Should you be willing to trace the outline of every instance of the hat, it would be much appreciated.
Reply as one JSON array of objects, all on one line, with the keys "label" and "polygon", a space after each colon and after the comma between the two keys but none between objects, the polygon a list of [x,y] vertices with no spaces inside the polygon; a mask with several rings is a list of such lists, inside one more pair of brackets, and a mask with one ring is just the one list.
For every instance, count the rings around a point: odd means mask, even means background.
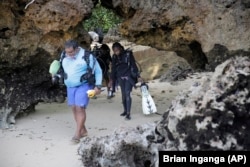
[{"label": "hat", "polygon": [[92,31],[89,31],[88,33],[91,37],[92,40],[96,42],[100,41],[99,40],[99,36],[96,32]]}]

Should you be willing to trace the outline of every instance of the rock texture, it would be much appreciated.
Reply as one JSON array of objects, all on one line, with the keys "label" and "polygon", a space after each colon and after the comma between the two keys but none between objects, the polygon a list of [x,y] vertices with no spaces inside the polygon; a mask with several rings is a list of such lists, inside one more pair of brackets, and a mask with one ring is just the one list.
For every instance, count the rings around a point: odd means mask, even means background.
[{"label": "rock texture", "polygon": [[[191,69],[190,65],[188,63],[185,59],[178,56],[177,56],[175,52],[171,52],[160,50],[155,49],[155,48],[143,46],[141,45],[130,45],[130,49],[132,50],[134,55],[137,62],[137,66],[141,69],[141,74],[142,78],[146,80],[150,80],[162,78],[166,78],[165,79],[161,81],[171,81],[170,77],[166,80],[167,76],[169,76],[165,74],[169,72],[173,72],[173,68],[178,66],[178,64],[181,69]],[[174,73],[171,74],[174,75]]]},{"label": "rock texture", "polygon": [[118,29],[119,26],[115,26],[117,27],[110,28],[108,32],[104,35],[103,43],[111,43],[124,40],[124,37],[123,39],[119,31],[119,27]]},{"label": "rock texture", "polygon": [[[224,46],[219,44],[215,44],[211,51],[207,54],[208,56],[209,61],[211,62],[207,67],[208,70],[212,70],[222,62],[227,59],[233,57],[235,57],[235,55],[242,56],[250,56],[249,51],[243,50],[243,49],[238,50],[234,50],[230,51],[229,49]],[[222,56],[217,56],[220,55]]]},{"label": "rock texture", "polygon": [[193,71],[190,65],[187,63],[179,61],[180,62],[177,62],[171,65],[169,69],[160,77],[160,80],[161,82],[166,81],[170,82],[179,81],[185,80],[188,76],[188,75],[193,73]]},{"label": "rock texture", "polygon": [[188,90],[182,91],[172,103],[172,105],[163,116],[161,120],[156,124],[155,129],[153,126],[143,125],[135,129],[118,129],[113,135],[97,138],[85,138],[82,143],[79,149],[79,153],[82,157],[83,164],[86,166],[100,167],[109,166],[122,166],[126,167],[133,166],[146,166],[145,163],[150,164],[154,167],[158,166],[158,157],[157,152],[160,150],[250,150],[250,88],[250,59],[247,57],[237,57],[229,60],[218,66],[211,77],[204,77],[202,82],[196,83]]},{"label": "rock texture", "polygon": [[167,148],[172,145],[178,150],[250,150],[250,138],[249,134],[250,128],[250,80],[250,59],[246,57],[239,57],[235,59],[233,58],[225,62],[217,67],[213,75],[209,78],[205,77],[200,84],[196,83],[189,90],[181,92],[172,103],[172,105],[166,112],[156,128],[159,133],[166,138],[167,143],[166,144]]},{"label": "rock texture", "polygon": [[[151,1],[147,0],[119,0],[115,1],[109,0],[102,0],[102,4],[114,10],[125,19],[121,26],[121,33],[132,41],[138,44],[147,45],[152,47],[169,51],[174,51],[180,56],[186,59],[194,69],[205,69],[207,62],[210,66],[208,67],[213,70],[216,66],[232,56],[240,55],[237,53],[250,52],[250,48],[249,44],[250,40],[250,24],[249,20],[250,16],[250,4],[249,0],[198,0],[155,0]],[[213,51],[217,49],[218,44],[226,49],[220,49],[220,56]],[[222,56],[227,55],[227,50],[230,51],[230,56]],[[219,62],[214,63],[214,57]]]},{"label": "rock texture", "polygon": [[147,124],[142,126],[138,126],[136,129],[132,128],[119,128],[110,136],[103,137],[97,138],[85,138],[81,144],[80,148],[78,152],[82,157],[82,161],[85,166],[98,167],[108,167],[106,166],[115,167],[142,167],[146,164],[156,161],[156,155],[158,154],[158,150],[154,148],[154,144],[150,144],[148,140],[147,141],[147,136],[155,134],[153,130],[155,124]]},{"label": "rock texture", "polygon": [[30,1],[26,0],[2,0],[0,4],[0,76],[0,128],[8,127],[9,123],[14,123],[14,118],[18,113],[27,111],[26,110],[34,107],[34,105],[40,101],[56,101],[54,96],[56,93],[60,97],[64,96],[59,89],[50,84],[50,77],[48,71],[50,62],[54,59],[59,57],[58,55],[62,48],[64,41],[71,38],[77,39],[85,47],[90,41],[90,38],[87,33],[82,30],[81,22],[90,15],[94,3],[90,0],[84,0],[86,1],[77,0],[73,1],[69,0],[36,0],[25,9],[26,4]]}]

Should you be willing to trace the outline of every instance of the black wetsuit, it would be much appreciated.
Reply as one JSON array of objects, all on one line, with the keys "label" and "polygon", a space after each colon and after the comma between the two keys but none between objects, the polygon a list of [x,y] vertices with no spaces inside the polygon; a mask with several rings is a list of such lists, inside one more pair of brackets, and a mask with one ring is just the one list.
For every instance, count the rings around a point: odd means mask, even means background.
[{"label": "black wetsuit", "polygon": [[101,52],[97,59],[97,61],[98,61],[103,72],[103,78],[109,78],[108,73],[109,69],[109,65],[112,61],[112,59],[109,53],[107,54],[103,54]]},{"label": "black wetsuit", "polygon": [[[122,55],[113,55],[112,60],[112,64],[111,77],[113,81],[113,82],[118,81],[121,88],[122,98],[123,105],[124,109],[124,112],[128,115],[130,115],[132,101],[130,93],[131,93],[133,86],[135,86],[135,85],[137,81],[137,77],[139,77],[139,71],[136,65],[136,63],[133,55],[131,51],[125,50],[120,54]],[[133,76],[131,71],[133,71],[136,75],[137,76]]]}]

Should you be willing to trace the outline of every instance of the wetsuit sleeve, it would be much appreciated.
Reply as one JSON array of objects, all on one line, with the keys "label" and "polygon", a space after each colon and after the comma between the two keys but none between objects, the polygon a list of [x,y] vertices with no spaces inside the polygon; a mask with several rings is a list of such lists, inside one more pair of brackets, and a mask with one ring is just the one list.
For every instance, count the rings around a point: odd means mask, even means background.
[{"label": "wetsuit sleeve", "polygon": [[108,58],[109,62],[112,62],[112,59],[110,54],[109,53]]},{"label": "wetsuit sleeve", "polygon": [[102,70],[98,62],[91,53],[90,58],[91,61],[90,64],[92,68],[94,65],[94,70],[95,78],[96,82],[95,85],[102,85],[102,76],[103,78],[102,74]]},{"label": "wetsuit sleeve", "polygon": [[133,70],[137,75],[137,77],[140,77],[140,73],[138,68],[136,64],[136,62],[134,56],[132,52],[130,52],[130,61],[131,67]]},{"label": "wetsuit sleeve", "polygon": [[112,59],[110,54],[107,54],[105,60],[107,62],[105,62],[108,67],[109,70],[109,66],[112,62]]},{"label": "wetsuit sleeve", "polygon": [[116,78],[115,76],[116,74],[115,75],[116,69],[116,65],[114,64],[116,64],[115,60],[116,62],[115,55],[112,56],[112,60],[111,73],[111,78],[114,82]]}]

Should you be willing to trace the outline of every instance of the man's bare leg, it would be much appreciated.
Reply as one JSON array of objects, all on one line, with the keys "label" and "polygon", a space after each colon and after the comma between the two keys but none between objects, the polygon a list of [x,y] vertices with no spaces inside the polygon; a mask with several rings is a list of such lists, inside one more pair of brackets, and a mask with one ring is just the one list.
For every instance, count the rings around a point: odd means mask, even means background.
[{"label": "man's bare leg", "polygon": [[76,129],[75,138],[79,139],[84,136],[86,136],[87,132],[85,125],[86,119],[86,113],[84,108],[76,106],[76,110],[75,111],[76,115],[75,119],[76,117],[76,123],[77,127]]},{"label": "man's bare leg", "polygon": [[72,110],[74,117],[74,118],[77,123],[76,110],[76,106],[72,106]]}]

